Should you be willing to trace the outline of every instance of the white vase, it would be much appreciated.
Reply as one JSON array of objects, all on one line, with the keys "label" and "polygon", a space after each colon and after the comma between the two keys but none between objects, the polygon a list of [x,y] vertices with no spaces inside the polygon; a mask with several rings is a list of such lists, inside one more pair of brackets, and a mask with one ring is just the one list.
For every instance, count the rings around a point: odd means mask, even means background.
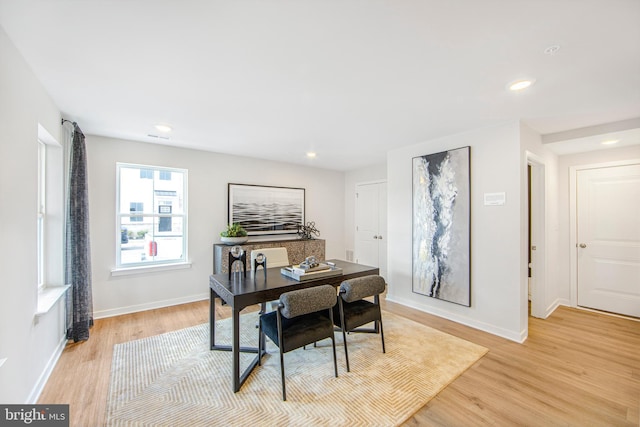
[{"label": "white vase", "polygon": [[233,245],[240,244],[244,243],[248,241],[248,236],[243,236],[245,237],[221,237],[221,241],[226,244],[229,245]]}]

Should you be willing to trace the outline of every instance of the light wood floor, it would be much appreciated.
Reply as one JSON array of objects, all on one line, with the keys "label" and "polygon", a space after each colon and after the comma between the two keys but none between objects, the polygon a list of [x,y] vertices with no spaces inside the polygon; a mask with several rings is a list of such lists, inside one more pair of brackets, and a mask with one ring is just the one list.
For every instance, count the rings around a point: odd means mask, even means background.
[{"label": "light wood floor", "polygon": [[[640,426],[640,322],[560,306],[547,320],[529,318],[529,339],[522,345],[458,324],[392,303],[386,302],[385,309],[429,326],[489,348],[489,353],[463,374],[406,422],[405,426],[529,425],[534,426]],[[200,324],[208,321],[209,301],[194,303],[99,320],[95,322],[88,342],[67,345],[38,402],[48,404],[63,403],[70,404],[71,426],[100,426],[104,424],[113,348],[115,344]],[[229,316],[229,307],[216,307],[220,316]]]}]

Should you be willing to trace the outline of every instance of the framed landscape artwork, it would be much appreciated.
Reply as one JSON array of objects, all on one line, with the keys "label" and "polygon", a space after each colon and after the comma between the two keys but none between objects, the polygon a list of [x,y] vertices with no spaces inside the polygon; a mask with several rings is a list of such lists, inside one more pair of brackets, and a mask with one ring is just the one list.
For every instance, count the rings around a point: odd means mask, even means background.
[{"label": "framed landscape artwork", "polygon": [[241,224],[250,236],[281,234],[296,234],[299,226],[304,225],[305,213],[305,188],[298,188],[237,184],[229,183],[228,188],[228,222]]},{"label": "framed landscape artwork", "polygon": [[412,262],[412,292],[463,305],[470,306],[470,146],[457,149],[412,158],[413,199]]}]

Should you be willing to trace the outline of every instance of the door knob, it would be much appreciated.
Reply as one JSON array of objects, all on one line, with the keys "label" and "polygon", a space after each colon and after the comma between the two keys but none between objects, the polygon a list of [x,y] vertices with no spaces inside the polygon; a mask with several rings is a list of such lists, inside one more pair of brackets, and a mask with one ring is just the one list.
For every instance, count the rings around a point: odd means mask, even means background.
[{"label": "door knob", "polygon": [[374,235],[373,237],[374,239],[378,239],[378,236]]},{"label": "door knob", "polygon": [[588,246],[584,243],[580,243],[579,246],[581,248],[585,248]]},{"label": "door knob", "polygon": [[381,241],[382,237],[383,236],[378,236],[378,240],[379,238]]}]

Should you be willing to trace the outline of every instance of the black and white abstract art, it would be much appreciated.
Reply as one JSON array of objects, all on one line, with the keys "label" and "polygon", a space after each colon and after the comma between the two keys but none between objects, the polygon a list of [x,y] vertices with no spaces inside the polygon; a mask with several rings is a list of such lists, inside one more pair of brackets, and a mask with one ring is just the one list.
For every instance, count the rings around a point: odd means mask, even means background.
[{"label": "black and white abstract art", "polygon": [[413,158],[413,239],[412,262],[413,292],[470,307],[470,146]]},{"label": "black and white abstract art", "polygon": [[305,188],[278,187],[257,185],[235,184],[229,183],[228,188],[228,223],[238,223],[245,228],[249,236],[253,236],[277,234],[296,234],[299,226],[304,225],[305,213]]}]

